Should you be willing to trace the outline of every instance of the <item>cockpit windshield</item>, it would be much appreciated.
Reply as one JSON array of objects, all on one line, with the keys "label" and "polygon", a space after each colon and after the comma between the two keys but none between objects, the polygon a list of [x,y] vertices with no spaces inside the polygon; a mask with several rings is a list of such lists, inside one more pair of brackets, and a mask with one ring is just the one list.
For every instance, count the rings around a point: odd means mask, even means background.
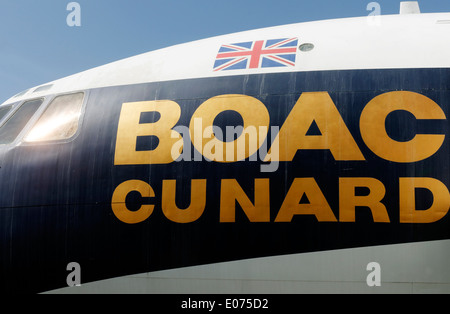
[{"label": "cockpit windshield", "polygon": [[[9,144],[13,142],[43,102],[43,99],[35,99],[23,103],[17,111],[0,127],[0,144]],[[0,115],[2,114],[0,111]]]},{"label": "cockpit windshield", "polygon": [[84,97],[84,93],[71,94],[58,96],[53,99],[35,125],[25,138],[25,142],[33,142],[54,141],[68,139],[75,135],[78,128]]},{"label": "cockpit windshield", "polygon": [[[49,102],[41,115],[32,127],[24,137],[24,143],[32,143],[67,140],[73,137],[76,133],[78,129],[83,107],[85,92],[78,92],[72,94],[58,95]],[[44,102],[44,97],[39,99],[29,100],[24,102],[17,108],[16,104],[13,104],[0,107],[0,144],[9,144],[13,143]]]}]

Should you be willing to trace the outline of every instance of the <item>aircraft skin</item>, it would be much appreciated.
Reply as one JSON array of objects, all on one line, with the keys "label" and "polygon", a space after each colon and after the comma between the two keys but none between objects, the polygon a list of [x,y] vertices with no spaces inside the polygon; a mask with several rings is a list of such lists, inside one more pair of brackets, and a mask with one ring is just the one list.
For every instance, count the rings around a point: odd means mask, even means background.
[{"label": "aircraft skin", "polygon": [[[152,293],[305,293],[450,292],[450,272],[447,265],[450,249],[449,191],[449,162],[450,70],[449,13],[352,18],[288,25],[221,36],[154,51],[70,76],[32,89],[3,103],[0,108],[10,108],[1,119],[0,137],[14,137],[10,142],[0,145],[0,285],[2,293],[39,293],[44,292],[81,293],[135,292]],[[29,134],[48,107],[60,95],[76,95],[81,100],[76,132],[60,140],[30,140]],[[256,147],[242,157],[225,155],[231,146],[207,146],[215,136],[200,131],[212,124],[219,126],[254,126],[258,133]],[[284,58],[284,66],[275,66],[276,60],[236,55],[222,62],[220,53],[245,50],[243,43],[277,45],[277,39],[292,41],[277,46],[293,56]],[[38,99],[28,121],[15,137],[2,131],[22,104]],[[69,264],[75,262],[80,266],[81,287],[68,287]],[[376,286],[369,285],[373,262],[380,266],[381,280]],[[315,45],[309,52],[297,48],[306,42]]]}]

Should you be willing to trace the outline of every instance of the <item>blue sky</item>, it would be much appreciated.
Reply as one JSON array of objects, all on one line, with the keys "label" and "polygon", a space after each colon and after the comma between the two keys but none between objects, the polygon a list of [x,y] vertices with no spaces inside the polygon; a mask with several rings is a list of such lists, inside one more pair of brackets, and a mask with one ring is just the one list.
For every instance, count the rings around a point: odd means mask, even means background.
[{"label": "blue sky", "polygon": [[[216,0],[82,0],[75,1],[81,6],[81,27],[69,27],[65,21],[68,15],[67,6],[72,0],[0,0],[0,103],[22,90],[120,59],[172,45],[223,34],[270,26],[324,19],[364,16],[370,13],[365,9],[371,1],[359,0]],[[423,13],[450,12],[450,0],[427,0],[419,2]],[[400,0],[379,0],[382,14],[398,14]]]}]

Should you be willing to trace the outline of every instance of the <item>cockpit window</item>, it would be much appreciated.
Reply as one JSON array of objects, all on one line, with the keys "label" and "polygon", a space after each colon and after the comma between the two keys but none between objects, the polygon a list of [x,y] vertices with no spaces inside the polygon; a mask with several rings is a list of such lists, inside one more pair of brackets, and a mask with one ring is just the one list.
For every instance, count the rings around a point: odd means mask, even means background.
[{"label": "cockpit window", "polygon": [[29,101],[23,103],[20,107],[0,128],[0,144],[8,144],[13,142],[37,110],[42,103],[44,99],[38,99]]},{"label": "cockpit window", "polygon": [[10,110],[12,106],[7,106],[3,107],[0,107],[0,123],[1,121],[7,114]]},{"label": "cockpit window", "polygon": [[25,138],[25,142],[32,142],[51,141],[68,139],[75,135],[77,131],[82,109],[84,93],[80,93],[58,96],[52,101],[29,133]]}]

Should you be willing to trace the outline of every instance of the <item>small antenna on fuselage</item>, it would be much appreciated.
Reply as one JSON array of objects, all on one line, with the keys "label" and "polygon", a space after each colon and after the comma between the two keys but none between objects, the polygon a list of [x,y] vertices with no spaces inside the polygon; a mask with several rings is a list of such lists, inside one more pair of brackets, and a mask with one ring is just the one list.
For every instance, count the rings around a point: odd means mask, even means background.
[{"label": "small antenna on fuselage", "polygon": [[421,13],[418,1],[402,1],[400,4],[400,14],[419,14]]}]

